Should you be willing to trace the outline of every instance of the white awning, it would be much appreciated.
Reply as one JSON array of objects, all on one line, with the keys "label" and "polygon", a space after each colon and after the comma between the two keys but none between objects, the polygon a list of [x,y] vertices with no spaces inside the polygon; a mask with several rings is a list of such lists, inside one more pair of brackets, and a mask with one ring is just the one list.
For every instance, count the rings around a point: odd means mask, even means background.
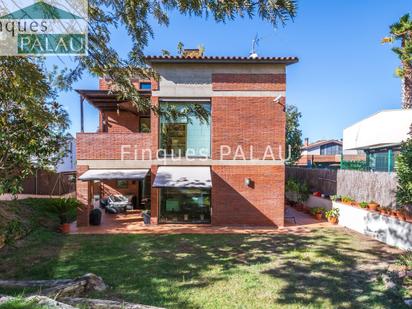
[{"label": "white awning", "polygon": [[89,170],[87,171],[79,177],[79,180],[85,181],[94,180],[140,180],[144,179],[149,171],[149,169],[123,169],[119,170],[109,169],[101,170],[103,169],[97,169],[93,170]]},{"label": "white awning", "polygon": [[198,167],[176,166],[162,166],[158,168],[156,176],[152,187],[159,188],[211,188],[212,186],[210,167],[206,166]]}]

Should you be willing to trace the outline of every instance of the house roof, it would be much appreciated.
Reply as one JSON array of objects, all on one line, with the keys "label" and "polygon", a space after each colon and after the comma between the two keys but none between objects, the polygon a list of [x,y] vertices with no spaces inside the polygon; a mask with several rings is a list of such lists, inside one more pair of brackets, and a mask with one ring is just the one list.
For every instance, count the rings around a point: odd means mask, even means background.
[{"label": "house roof", "polygon": [[320,147],[327,144],[332,144],[330,143],[341,145],[343,144],[342,141],[338,140],[330,139],[332,140],[319,140],[306,146],[304,146],[300,149],[305,150],[306,150],[315,148]]},{"label": "house roof", "polygon": [[365,150],[369,149],[385,147],[393,147],[401,144],[402,141],[406,140],[409,136],[410,129],[412,124],[412,109],[399,109],[397,110],[385,110],[374,114],[360,121],[345,129],[343,133],[344,143],[344,149],[361,149]]},{"label": "house roof", "polygon": [[287,65],[296,63],[300,60],[296,57],[258,57],[254,58],[241,56],[203,56],[199,57],[177,56],[164,56],[150,55],[145,57],[147,63],[151,64],[154,63],[232,63],[267,64],[283,64]]}]

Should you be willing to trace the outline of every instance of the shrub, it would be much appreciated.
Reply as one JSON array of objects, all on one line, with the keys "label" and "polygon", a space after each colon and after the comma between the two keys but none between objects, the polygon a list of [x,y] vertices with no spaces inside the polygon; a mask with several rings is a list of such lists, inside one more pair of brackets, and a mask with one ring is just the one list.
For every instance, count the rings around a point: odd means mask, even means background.
[{"label": "shrub", "polygon": [[74,214],[76,210],[80,205],[80,204],[76,199],[72,198],[63,198],[59,199],[55,199],[51,201],[48,207],[48,210],[58,216],[61,224],[69,223],[72,217],[74,217]]},{"label": "shrub", "polygon": [[409,138],[402,144],[400,153],[396,160],[396,170],[398,178],[398,186],[396,196],[398,205],[412,205],[412,137]]},{"label": "shrub", "polygon": [[286,191],[293,192],[297,193],[297,202],[302,203],[306,201],[309,198],[310,192],[308,185],[306,183],[302,183],[294,179],[289,179],[286,183]]}]

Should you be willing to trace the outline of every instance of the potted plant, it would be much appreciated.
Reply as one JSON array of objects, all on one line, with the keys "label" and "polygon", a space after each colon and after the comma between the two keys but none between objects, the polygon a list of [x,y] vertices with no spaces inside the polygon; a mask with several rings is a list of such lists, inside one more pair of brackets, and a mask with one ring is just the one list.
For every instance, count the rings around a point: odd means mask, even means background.
[{"label": "potted plant", "polygon": [[372,200],[372,201],[369,202],[368,207],[371,211],[376,211],[379,206],[379,204]]},{"label": "potted plant", "polygon": [[144,224],[149,225],[150,225],[151,221],[151,211],[149,210],[145,210],[142,212]]},{"label": "potted plant", "polygon": [[398,219],[402,221],[406,221],[406,216],[405,212],[404,207],[399,207],[397,211],[397,215]]},{"label": "potted plant", "polygon": [[345,203],[343,204],[354,206],[353,204],[354,200],[348,196],[342,196],[341,199],[342,203]]},{"label": "potted plant", "polygon": [[390,209],[387,207],[380,207],[380,213],[384,215],[389,215],[390,213]]},{"label": "potted plant", "polygon": [[361,208],[366,209],[368,206],[368,202],[360,202],[359,205]]},{"label": "potted plant", "polygon": [[332,209],[325,212],[325,216],[330,223],[333,224],[337,224],[337,221],[339,217],[339,209],[337,208],[332,208]]},{"label": "potted plant", "polygon": [[341,200],[341,196],[339,195],[332,195],[331,194],[330,199],[335,202],[340,202]]},{"label": "potted plant", "polygon": [[311,214],[314,215],[315,218],[320,221],[321,219],[322,221],[323,212],[324,214],[324,209],[320,207],[316,207],[311,209]]},{"label": "potted plant", "polygon": [[59,230],[65,234],[69,233],[70,229],[70,223],[72,218],[74,218],[74,214],[76,210],[80,205],[80,203],[76,199],[72,198],[60,198],[54,200],[50,204],[49,211],[56,214],[59,218],[60,224]]}]

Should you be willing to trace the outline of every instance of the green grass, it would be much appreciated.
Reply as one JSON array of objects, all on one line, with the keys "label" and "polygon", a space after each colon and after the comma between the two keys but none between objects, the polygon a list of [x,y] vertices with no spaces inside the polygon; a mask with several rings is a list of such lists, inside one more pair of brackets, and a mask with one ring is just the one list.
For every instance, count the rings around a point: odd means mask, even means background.
[{"label": "green grass", "polygon": [[[33,279],[70,278],[91,272],[101,276],[110,287],[108,291],[89,296],[112,299],[121,299],[127,301],[171,308],[403,308],[402,300],[396,293],[385,290],[378,276],[391,263],[395,262],[397,256],[389,253],[382,244],[340,229],[321,229],[302,235],[285,234],[281,235],[81,235],[65,236],[43,230],[39,230],[29,235],[18,247],[0,251],[0,278]],[[23,291],[11,291],[17,294]]]},{"label": "green grass", "polygon": [[0,304],[0,309],[47,309],[47,307],[45,306],[39,305],[33,302],[28,302],[21,298],[17,298],[17,299],[12,300],[2,304]]}]

